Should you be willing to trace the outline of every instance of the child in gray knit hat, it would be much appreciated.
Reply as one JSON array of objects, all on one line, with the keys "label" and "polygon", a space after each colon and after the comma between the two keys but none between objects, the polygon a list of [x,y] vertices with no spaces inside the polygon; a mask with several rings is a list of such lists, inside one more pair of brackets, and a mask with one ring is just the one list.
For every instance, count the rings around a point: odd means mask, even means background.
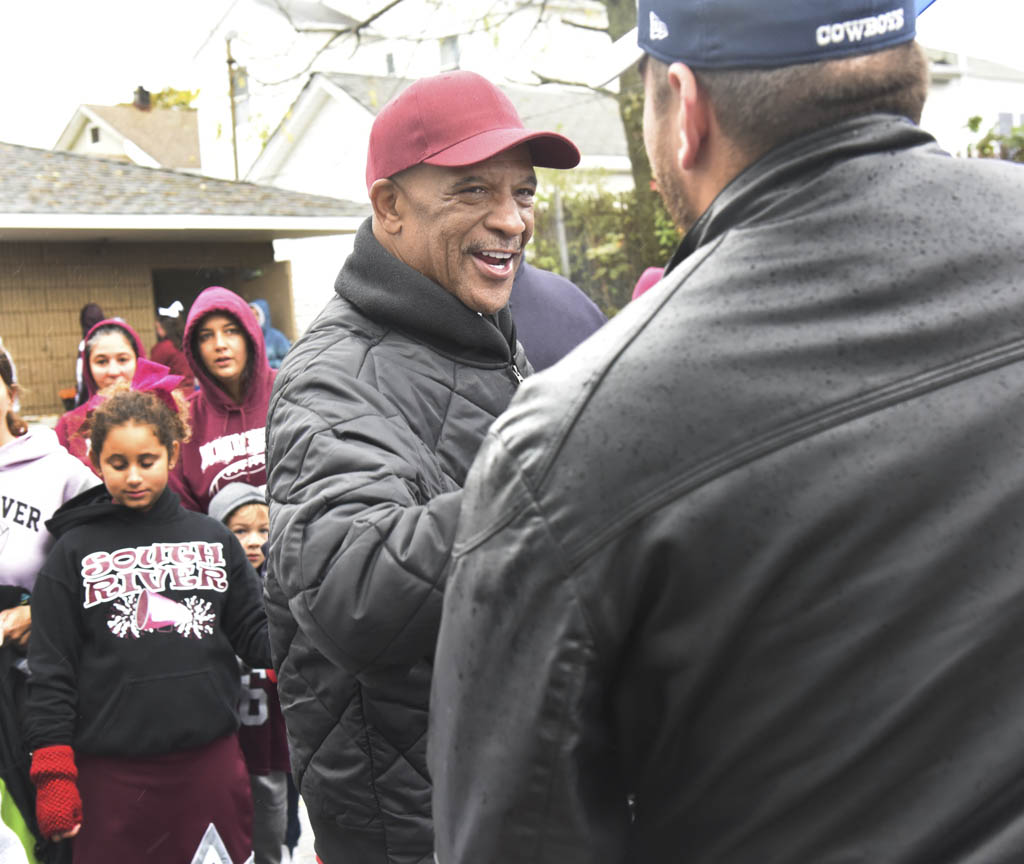
[{"label": "child in gray knit hat", "polygon": [[233,482],[225,486],[214,495],[209,504],[208,515],[225,524],[239,540],[251,564],[262,577],[265,560],[263,548],[269,537],[269,510],[266,500],[265,486],[256,487],[242,482]]},{"label": "child in gray knit hat", "polygon": [[[239,705],[240,728],[239,740],[250,775],[253,801],[253,847],[255,864],[277,864],[281,862],[287,819],[287,775],[290,770],[285,727],[278,696],[274,669],[258,670],[242,666],[242,693]],[[235,481],[223,487],[210,501],[208,514],[225,524],[239,540],[248,559],[262,579],[265,572],[265,545],[269,536],[269,511],[264,487]]]}]

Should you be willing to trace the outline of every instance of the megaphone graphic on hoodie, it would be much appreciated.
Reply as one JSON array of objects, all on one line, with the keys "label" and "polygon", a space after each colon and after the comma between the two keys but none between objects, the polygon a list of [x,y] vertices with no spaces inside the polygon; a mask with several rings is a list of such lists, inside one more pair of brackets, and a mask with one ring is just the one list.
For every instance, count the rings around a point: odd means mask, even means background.
[{"label": "megaphone graphic on hoodie", "polygon": [[136,609],[136,625],[139,631],[155,631],[186,623],[190,620],[191,614],[187,607],[158,593],[146,589],[140,596]]}]

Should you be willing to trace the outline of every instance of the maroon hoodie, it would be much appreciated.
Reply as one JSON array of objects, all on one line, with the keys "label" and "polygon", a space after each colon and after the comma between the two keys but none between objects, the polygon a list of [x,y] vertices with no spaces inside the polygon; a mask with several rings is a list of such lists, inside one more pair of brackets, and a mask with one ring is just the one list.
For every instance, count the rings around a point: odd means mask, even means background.
[{"label": "maroon hoodie", "polygon": [[[266,484],[265,447],[265,428],[268,405],[275,373],[268,365],[261,328],[246,301],[226,288],[214,286],[205,289],[191,305],[186,324],[182,348],[200,386],[189,399],[192,430],[191,439],[182,445],[180,457],[170,477],[170,485],[179,494],[183,507],[206,514],[211,497],[227,483],[239,481],[258,486]],[[194,342],[195,329],[203,318],[214,312],[226,314],[239,321],[248,338],[249,356],[244,401],[238,404],[222,389],[204,365]]]},{"label": "maroon hoodie", "polygon": [[[98,473],[89,458],[88,438],[78,433],[86,418],[87,410],[84,404],[60,416],[55,430],[59,441],[70,453],[78,458],[94,472]],[[83,380],[86,390],[86,402],[95,395],[98,389],[90,368],[87,345],[90,338],[97,329],[114,324],[124,331],[134,345],[137,359],[146,359],[146,352],[139,336],[133,328],[120,318],[108,318],[100,321],[90,328],[83,341],[80,353]]]}]

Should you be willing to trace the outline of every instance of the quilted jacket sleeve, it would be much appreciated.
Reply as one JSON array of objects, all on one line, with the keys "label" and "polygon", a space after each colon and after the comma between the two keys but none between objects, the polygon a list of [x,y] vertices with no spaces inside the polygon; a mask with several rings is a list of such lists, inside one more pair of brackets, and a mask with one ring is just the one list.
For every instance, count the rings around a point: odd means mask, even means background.
[{"label": "quilted jacket sleeve", "polygon": [[[428,450],[372,388],[347,375],[325,376],[307,372],[274,395],[268,425],[268,484],[271,502],[271,530],[268,596],[278,605],[285,601],[294,624],[323,656],[356,675],[376,666],[409,665],[432,655],[440,620],[442,596],[461,495],[459,490],[430,495],[424,476],[433,466]],[[275,642],[278,664],[282,647]]]}]

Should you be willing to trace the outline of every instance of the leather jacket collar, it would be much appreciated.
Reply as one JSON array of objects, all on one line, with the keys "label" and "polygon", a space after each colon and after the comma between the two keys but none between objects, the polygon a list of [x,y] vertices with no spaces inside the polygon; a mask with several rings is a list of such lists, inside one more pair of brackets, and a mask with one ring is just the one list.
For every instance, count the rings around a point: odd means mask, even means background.
[{"label": "leather jacket collar", "polygon": [[803,177],[827,168],[835,162],[885,150],[904,150],[935,140],[907,118],[888,114],[871,114],[854,118],[794,139],[775,148],[747,167],[724,188],[682,239],[666,269],[666,274],[697,249],[715,239],[728,230],[756,217],[777,201],[792,193]]}]

